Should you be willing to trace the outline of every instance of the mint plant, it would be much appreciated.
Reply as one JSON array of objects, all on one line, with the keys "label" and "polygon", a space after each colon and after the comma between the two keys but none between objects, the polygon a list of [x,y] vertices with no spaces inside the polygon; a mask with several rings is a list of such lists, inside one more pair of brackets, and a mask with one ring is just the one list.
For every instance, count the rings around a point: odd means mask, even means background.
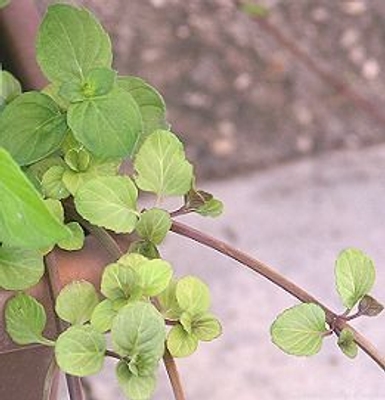
[{"label": "mint plant", "polygon": [[[168,371],[176,400],[185,398],[173,357],[187,357],[197,350],[200,342],[212,341],[221,335],[221,323],[210,311],[211,300],[208,286],[196,276],[176,277],[170,262],[161,258],[159,247],[170,231],[197,241],[233,258],[292,294],[302,302],[279,315],[271,328],[272,341],[285,352],[297,356],[317,354],[324,338],[336,332],[338,345],[347,357],[355,357],[358,345],[384,370],[385,359],[347,322],[361,316],[376,316],[382,311],[382,305],[369,295],[375,280],[374,263],[360,250],[348,249],[341,253],[336,262],[336,288],[346,309],[342,314],[334,313],[306,292],[263,263],[250,257],[229,245],[176,221],[176,217],[191,213],[212,217],[220,216],[223,208],[221,201],[196,186],[193,167],[186,157],[183,144],[171,130],[166,118],[166,107],[161,95],[145,81],[137,77],[119,76],[112,68],[112,52],[109,37],[95,17],[86,10],[62,4],[50,6],[42,23],[37,40],[37,56],[40,67],[51,83],[43,90],[23,93],[17,80],[9,72],[1,71],[0,142],[0,287],[16,293],[7,303],[4,316],[7,332],[15,343],[22,345],[35,343],[53,347],[57,366],[66,373],[71,400],[83,399],[79,377],[99,373],[107,356],[116,359],[116,378],[123,392],[130,400],[150,399],[156,386],[156,372],[162,357]],[[73,281],[59,291],[54,267],[50,264],[50,254],[56,246],[68,251],[81,251],[87,234],[93,235],[115,260],[103,270],[100,288],[87,281]],[[44,333],[47,317],[43,306],[24,291],[38,283],[46,270],[52,291],[56,293],[55,309],[58,330],[57,337],[46,337]],[[180,207],[174,211],[162,207],[164,197],[180,197]],[[131,241],[128,251],[122,251],[115,234],[123,235]],[[128,175],[119,172],[123,160],[129,160],[133,173]],[[152,195],[153,207],[145,209],[141,202],[144,193]],[[106,334],[111,336],[111,348],[107,343]]]}]

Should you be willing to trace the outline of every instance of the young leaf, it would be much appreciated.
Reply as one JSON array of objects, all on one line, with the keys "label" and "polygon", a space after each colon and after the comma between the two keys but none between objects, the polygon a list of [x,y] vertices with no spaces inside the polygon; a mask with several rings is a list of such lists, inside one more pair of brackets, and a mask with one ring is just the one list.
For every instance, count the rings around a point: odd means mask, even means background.
[{"label": "young leaf", "polygon": [[78,149],[72,148],[70,150],[66,152],[65,157],[65,161],[66,163],[73,171],[78,172],[83,172],[87,171],[87,170],[90,165],[91,157],[88,151],[83,148]]},{"label": "young leaf", "polygon": [[217,217],[221,215],[223,212],[223,203],[219,200],[214,198],[209,200],[204,204],[196,209],[195,211],[199,214],[203,216],[213,217]]},{"label": "young leaf", "polygon": [[81,215],[93,224],[107,228],[119,233],[129,233],[134,230],[138,219],[138,214],[136,210],[136,202],[138,193],[136,187],[129,177],[117,176],[115,177],[101,177],[93,179],[81,186],[77,192],[75,198],[75,202],[76,208]]},{"label": "young leaf", "polygon": [[139,188],[144,191],[154,192],[159,196],[174,196],[183,195],[189,191],[193,176],[193,169],[191,164],[186,160],[183,145],[175,135],[168,131],[157,130],[146,139],[140,148],[134,161],[134,166],[137,173],[136,182]]},{"label": "young leaf", "polygon": [[115,89],[103,97],[90,98],[80,102],[71,104],[68,110],[68,123],[76,139],[83,144],[90,152],[96,156],[107,158],[123,158],[132,155],[135,150],[136,145],[139,138],[142,133],[142,122],[139,110],[137,105],[129,94],[120,89]]},{"label": "young leaf", "polygon": [[60,334],[56,342],[55,349],[55,354],[57,363],[61,370],[69,374],[82,377],[98,373],[102,369],[104,361],[106,349],[106,341],[104,335],[96,330],[90,325],[75,325]]},{"label": "young leaf", "polygon": [[137,279],[137,275],[133,269],[127,266],[123,265],[119,263],[114,263],[106,266],[102,276],[101,286],[101,290],[102,294],[110,300],[127,299],[131,297],[134,292],[135,287]]},{"label": "young leaf", "polygon": [[192,322],[192,332],[199,340],[204,341],[211,341],[215,339],[220,336],[222,332],[222,328],[220,322],[215,317],[210,314],[206,313],[196,318]]},{"label": "young leaf", "polygon": [[89,72],[82,87],[83,94],[87,97],[93,97],[105,95],[111,91],[114,86],[116,77],[116,71],[109,68],[95,68]]},{"label": "young leaf", "polygon": [[57,150],[63,140],[67,130],[66,118],[54,101],[48,96],[44,94],[36,92],[28,92],[19,96],[7,106],[1,115],[0,122],[0,146],[5,148],[20,165],[28,165],[40,160]]},{"label": "young leaf", "polygon": [[11,247],[0,247],[0,287],[7,290],[22,290],[33,286],[39,282],[44,273],[44,264],[42,255],[36,250],[23,249]]},{"label": "young leaf", "polygon": [[83,229],[79,223],[75,222],[69,222],[66,226],[72,234],[69,237],[62,240],[58,241],[58,246],[63,249],[69,251],[74,251],[82,249],[84,244],[85,237]]},{"label": "young leaf", "polygon": [[51,156],[31,165],[24,170],[24,172],[29,179],[37,189],[41,192],[41,187],[42,179],[45,173],[53,166],[65,166],[65,165],[61,157],[55,156]]},{"label": "young leaf", "polygon": [[115,310],[113,302],[109,299],[105,299],[96,306],[93,311],[91,318],[91,324],[94,328],[103,333],[108,331],[111,329],[112,323],[114,319],[118,312]]},{"label": "young leaf", "polygon": [[111,329],[113,344],[117,352],[123,356],[132,356],[136,354],[147,354],[159,358],[163,355],[164,349],[164,344],[166,333],[164,319],[151,303],[136,302],[123,307],[115,318]]},{"label": "young leaf", "polygon": [[300,356],[309,356],[318,353],[321,348],[324,334],[327,330],[325,320],[325,313],[321,307],[315,304],[309,303],[305,303],[290,308],[281,313],[274,322],[271,327],[271,334],[273,343],[277,345],[280,349],[289,354]]},{"label": "young leaf", "polygon": [[164,239],[171,227],[172,223],[169,213],[164,210],[154,208],[149,210],[142,213],[136,227],[136,230],[139,236],[157,245],[161,243]]},{"label": "young leaf", "polygon": [[32,249],[37,249],[47,247],[70,235],[66,227],[57,220],[47,207],[41,197],[32,184],[26,177],[11,157],[5,150],[0,148],[0,241],[8,245],[18,247],[28,247]]},{"label": "young leaf", "polygon": [[152,259],[154,260],[149,260],[140,264],[135,268],[138,278],[136,283],[141,289],[143,295],[148,296],[153,296],[157,295],[166,289],[172,277],[173,272],[171,265],[167,262],[163,260],[159,259]]},{"label": "young leaf", "polygon": [[21,86],[19,82],[13,75],[6,71],[0,69],[0,112],[2,109],[2,107],[9,103],[21,94],[22,90],[21,91]]},{"label": "young leaf", "polygon": [[158,301],[160,305],[162,315],[166,318],[172,320],[178,320],[183,311],[181,309],[179,305],[176,297],[176,293],[177,281],[175,280],[171,280],[167,288],[161,293],[157,297]]},{"label": "young leaf", "polygon": [[130,400],[148,400],[152,395],[155,389],[156,385],[156,379],[154,374],[147,376],[136,376],[130,371],[129,367],[125,361],[120,361],[117,365],[116,371],[118,382],[124,393]]},{"label": "young leaf", "polygon": [[38,343],[50,346],[53,345],[53,342],[43,337],[43,333],[46,323],[46,314],[42,305],[32,297],[23,293],[20,293],[6,302],[5,315],[6,331],[15,343],[22,345]]},{"label": "young leaf", "polygon": [[372,260],[365,254],[361,251],[356,249],[347,249],[341,252],[336,261],[335,270],[336,284],[337,290],[344,305],[349,309],[353,308],[358,301],[372,289],[375,279],[375,268]]},{"label": "young leaf", "polygon": [[136,253],[142,255],[147,258],[150,259],[155,259],[160,258],[160,254],[156,246],[152,242],[145,240],[136,240],[138,241],[134,241],[130,244],[129,251],[131,253]]},{"label": "young leaf", "polygon": [[198,346],[198,340],[196,336],[192,333],[190,334],[184,330],[184,328],[180,325],[174,325],[171,329],[167,337],[167,347],[171,354],[175,357],[186,357],[190,355],[195,352]]},{"label": "young leaf", "polygon": [[163,99],[156,89],[155,89],[143,80],[137,77],[128,76],[118,78],[117,82],[119,87],[127,91],[133,98],[139,107],[143,122],[143,139],[157,129],[168,129],[169,125],[166,120],[166,106]]},{"label": "young leaf", "polygon": [[37,42],[37,58],[40,66],[46,76],[50,81],[62,83],[68,81],[77,80],[82,81],[92,69],[99,67],[111,68],[112,56],[111,44],[108,36],[96,19],[86,10],[77,8],[62,4],[57,4],[49,7],[46,15],[40,27]]},{"label": "young leaf", "polygon": [[86,281],[73,281],[61,290],[56,300],[55,310],[59,317],[63,320],[73,325],[83,324],[91,319],[93,311],[99,302],[99,299],[96,291],[93,285]]},{"label": "young leaf", "polygon": [[41,187],[43,194],[47,197],[60,200],[61,199],[67,198],[70,194],[63,182],[63,176],[66,169],[61,165],[54,165],[45,172],[42,178],[41,183]]},{"label": "young leaf", "polygon": [[372,317],[379,315],[383,310],[384,306],[375,299],[369,295],[365,295],[360,301],[358,305],[358,309],[361,315]]},{"label": "young leaf", "polygon": [[337,342],[339,347],[346,356],[350,358],[355,358],[357,355],[358,351],[358,347],[354,340],[354,336],[353,332],[349,329],[348,328],[344,328],[341,332]]},{"label": "young leaf", "polygon": [[210,294],[209,289],[206,284],[197,278],[192,276],[188,276],[179,280],[176,287],[176,296],[178,303],[180,307],[183,311],[187,311],[193,316],[206,312],[210,306]]}]

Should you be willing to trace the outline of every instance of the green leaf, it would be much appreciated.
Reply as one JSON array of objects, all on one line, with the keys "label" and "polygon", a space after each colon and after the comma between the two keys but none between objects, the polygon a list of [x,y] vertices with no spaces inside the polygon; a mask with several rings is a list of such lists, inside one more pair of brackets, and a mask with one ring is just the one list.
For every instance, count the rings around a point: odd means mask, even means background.
[{"label": "green leaf", "polygon": [[55,310],[59,317],[63,320],[73,325],[83,324],[91,319],[93,311],[99,302],[99,299],[96,291],[93,285],[86,281],[73,281],[61,290],[56,300]]},{"label": "green leaf", "polygon": [[63,332],[57,339],[55,347],[55,354],[57,363],[61,370],[69,374],[77,376],[86,376],[98,373],[102,369],[104,361],[106,349],[106,341],[104,335],[96,330],[90,325],[75,325]]},{"label": "green leaf", "polygon": [[166,106],[162,97],[159,92],[143,80],[137,77],[130,76],[118,77],[118,86],[128,92],[133,98],[139,107],[143,122],[143,139],[157,129],[168,129],[169,125],[166,120]]},{"label": "green leaf", "polygon": [[136,182],[139,188],[142,190],[156,193],[159,197],[167,195],[172,196],[182,195],[189,191],[193,176],[193,169],[191,164],[186,160],[183,145],[175,135],[168,131],[157,130],[146,139],[140,148],[137,154],[134,162],[134,166],[137,173]]},{"label": "green leaf", "polygon": [[81,215],[93,224],[107,228],[119,233],[129,233],[134,230],[138,219],[138,213],[136,210],[136,204],[138,193],[136,187],[129,177],[117,176],[115,177],[101,177],[93,179],[81,186],[77,192],[75,198],[75,202],[76,208]]},{"label": "green leaf", "polygon": [[192,332],[192,316],[187,312],[182,312],[179,321],[185,331],[189,334],[193,333]]},{"label": "green leaf", "polygon": [[91,324],[94,328],[103,333],[108,331],[111,329],[112,323],[114,319],[117,314],[117,310],[115,310],[113,302],[109,299],[105,299],[96,306],[93,311],[91,318]]},{"label": "green leaf", "polygon": [[321,348],[324,335],[327,330],[325,320],[325,313],[321,307],[315,304],[309,303],[305,303],[290,308],[281,313],[274,322],[271,327],[271,334],[273,343],[277,345],[280,349],[289,354],[300,356],[309,356],[318,353]]},{"label": "green leaf", "polygon": [[10,4],[10,0],[0,0],[0,9],[5,7]]},{"label": "green leaf", "polygon": [[155,390],[156,384],[156,379],[154,374],[147,376],[135,376],[130,370],[126,362],[120,361],[117,365],[116,371],[118,382],[124,393],[130,400],[146,400],[150,398]]},{"label": "green leaf", "polygon": [[197,208],[195,211],[199,214],[203,216],[216,217],[220,216],[223,212],[223,204],[220,200],[213,198],[205,203],[205,204]]},{"label": "green leaf", "polygon": [[45,172],[42,178],[41,187],[43,194],[47,197],[60,200],[61,199],[67,198],[70,194],[63,182],[63,176],[66,169],[61,165],[54,165]]},{"label": "green leaf", "polygon": [[72,148],[65,154],[65,161],[66,163],[73,171],[78,172],[86,172],[90,165],[91,157],[88,151],[83,148],[78,149]]},{"label": "green leaf", "polygon": [[353,308],[356,303],[366,294],[372,289],[375,279],[375,269],[373,261],[364,253],[357,249],[346,249],[340,253],[336,261],[335,270],[336,284],[337,290],[344,305],[349,309]]},{"label": "green leaf", "polygon": [[102,97],[98,97],[87,99],[81,102],[71,104],[68,110],[68,123],[76,139],[80,142],[93,154],[100,157],[109,158],[123,158],[133,154],[139,138],[142,133],[142,121],[138,107],[130,95],[124,91],[119,89],[115,89],[108,94]]},{"label": "green leaf", "polygon": [[169,213],[164,210],[160,209],[153,208],[142,213],[136,227],[136,230],[139,236],[157,245],[161,243],[164,239],[171,227],[172,223],[171,218]]},{"label": "green leaf", "polygon": [[61,157],[56,156],[52,156],[44,159],[27,167],[24,172],[29,179],[34,185],[38,191],[42,192],[41,184],[44,174],[53,166],[65,166],[64,162]]},{"label": "green leaf", "polygon": [[119,354],[123,356],[132,356],[136,354],[148,354],[159,359],[163,355],[164,349],[164,343],[166,334],[165,325],[163,318],[159,312],[155,308],[152,304],[143,302],[135,302],[124,307],[119,311],[113,322],[111,331],[112,335],[112,339],[114,347]]},{"label": "green leaf", "polygon": [[152,259],[144,262],[140,264],[135,268],[135,272],[137,273],[138,277],[136,284],[141,288],[143,295],[150,296],[154,296],[160,293],[166,289],[172,277],[173,272],[171,265],[167,262],[163,260],[159,259]]},{"label": "green leaf", "polygon": [[0,247],[0,287],[7,290],[22,290],[33,286],[39,282],[44,273],[44,264],[42,255],[36,250],[23,249],[11,247]]},{"label": "green leaf", "polygon": [[21,293],[10,299],[6,304],[5,315],[6,331],[15,343],[22,345],[38,343],[50,346],[53,345],[53,342],[43,337],[43,333],[46,323],[46,314],[43,306],[36,300],[32,296]]},{"label": "green leaf", "polygon": [[48,8],[48,11],[40,27],[37,42],[37,58],[41,68],[48,79],[53,82],[64,82],[74,80],[82,81],[92,69],[99,67],[111,68],[112,56],[111,44],[108,36],[99,23],[86,9],[80,9],[62,4],[56,4]]},{"label": "green leaf", "polygon": [[104,161],[91,158],[89,165],[86,171],[82,172],[78,172],[68,169],[64,172],[63,177],[63,182],[71,194],[75,196],[79,188],[87,182],[92,179],[100,177],[113,176],[117,176],[118,169],[120,162],[114,161]]},{"label": "green leaf", "polygon": [[171,329],[168,335],[167,340],[167,347],[173,357],[186,357],[194,353],[198,346],[198,340],[196,336],[192,333],[190,334],[184,330],[184,328],[180,325],[174,325]]},{"label": "green leaf", "polygon": [[[0,112],[4,106],[10,102],[20,95],[22,91],[21,86],[19,82],[13,75],[6,71],[0,69]],[[1,9],[1,4],[0,7]]]},{"label": "green leaf", "polygon": [[64,213],[64,209],[62,204],[59,200],[53,199],[44,199],[44,203],[53,215],[55,216],[58,221],[63,222],[65,218]]},{"label": "green leaf", "polygon": [[138,240],[132,242],[129,247],[129,252],[132,253],[137,253],[149,259],[153,259],[160,258],[160,254],[156,246],[151,242],[144,240]]},{"label": "green leaf", "polygon": [[365,295],[360,301],[358,305],[358,308],[360,315],[364,315],[366,316],[373,317],[378,315],[383,311],[384,307],[384,306],[375,299],[369,295]]},{"label": "green leaf", "polygon": [[346,356],[350,358],[355,358],[357,355],[358,351],[358,347],[354,340],[354,336],[353,332],[349,329],[348,328],[344,328],[341,332],[339,336],[338,341],[337,343],[339,347]]},{"label": "green leaf", "polygon": [[161,309],[160,310],[164,318],[172,320],[178,320],[183,311],[181,309],[179,305],[176,297],[176,293],[177,281],[175,280],[171,280],[167,288],[161,293],[157,297]]},{"label": "green leaf", "polygon": [[252,17],[266,18],[268,16],[269,12],[268,8],[262,5],[259,5],[254,3],[250,3],[246,2],[241,4],[241,10]]},{"label": "green leaf", "polygon": [[63,249],[69,251],[73,251],[82,249],[84,244],[85,236],[83,229],[79,223],[75,222],[69,222],[66,226],[69,230],[71,232],[71,236],[62,240],[58,241],[58,246]]},{"label": "green leaf", "polygon": [[21,247],[27,247],[35,249],[47,247],[68,236],[70,232],[52,214],[43,201],[39,194],[17,165],[5,150],[0,148],[0,241],[10,246]]},{"label": "green leaf", "polygon": [[36,92],[28,92],[19,96],[7,106],[1,115],[0,122],[0,146],[5,148],[20,165],[28,165],[42,159],[57,150],[60,146],[68,129],[65,116],[53,100],[48,96],[44,94]]},{"label": "green leaf", "polygon": [[210,306],[210,294],[209,289],[206,284],[197,278],[192,276],[188,276],[179,280],[176,287],[176,296],[178,303],[180,307],[183,311],[187,311],[193,316],[202,313],[206,312]]},{"label": "green leaf", "polygon": [[106,266],[102,276],[101,287],[101,291],[104,296],[111,300],[125,299],[129,299],[134,293],[135,287],[136,285],[137,275],[133,269],[128,266],[118,263],[114,263]]},{"label": "green leaf", "polygon": [[222,328],[220,322],[215,317],[210,314],[206,313],[193,320],[192,325],[192,332],[199,340],[206,341],[211,341],[215,339],[220,336],[222,332]]}]

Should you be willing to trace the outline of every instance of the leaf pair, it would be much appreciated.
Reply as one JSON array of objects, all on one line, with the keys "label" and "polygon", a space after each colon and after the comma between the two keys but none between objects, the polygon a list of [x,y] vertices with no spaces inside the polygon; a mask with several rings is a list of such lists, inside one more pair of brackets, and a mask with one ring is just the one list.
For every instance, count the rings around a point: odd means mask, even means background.
[{"label": "leaf pair", "polygon": [[176,325],[171,328],[167,338],[167,346],[171,354],[176,357],[185,357],[193,353],[197,349],[199,341],[210,341],[221,335],[221,326],[219,322],[212,314],[208,313],[210,305],[210,296],[208,287],[203,282],[196,278],[191,276],[187,276],[176,282],[172,282],[167,289],[159,297],[161,308],[166,318],[179,321]]}]

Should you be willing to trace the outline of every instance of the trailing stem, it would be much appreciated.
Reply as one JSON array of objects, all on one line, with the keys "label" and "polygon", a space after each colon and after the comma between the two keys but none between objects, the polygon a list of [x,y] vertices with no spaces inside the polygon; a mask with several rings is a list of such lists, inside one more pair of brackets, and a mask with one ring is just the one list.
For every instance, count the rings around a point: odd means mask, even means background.
[{"label": "trailing stem", "polygon": [[173,221],[171,231],[182,236],[186,237],[217,251],[237,261],[270,281],[299,300],[304,303],[314,303],[318,305],[325,311],[327,323],[332,327],[335,334],[338,336],[342,329],[349,328],[354,334],[355,343],[374,361],[378,364],[381,369],[385,372],[385,358],[374,346],[374,345],[352,327],[346,323],[346,319],[340,317],[306,291],[291,281],[269,266],[226,243],[180,222]]}]

